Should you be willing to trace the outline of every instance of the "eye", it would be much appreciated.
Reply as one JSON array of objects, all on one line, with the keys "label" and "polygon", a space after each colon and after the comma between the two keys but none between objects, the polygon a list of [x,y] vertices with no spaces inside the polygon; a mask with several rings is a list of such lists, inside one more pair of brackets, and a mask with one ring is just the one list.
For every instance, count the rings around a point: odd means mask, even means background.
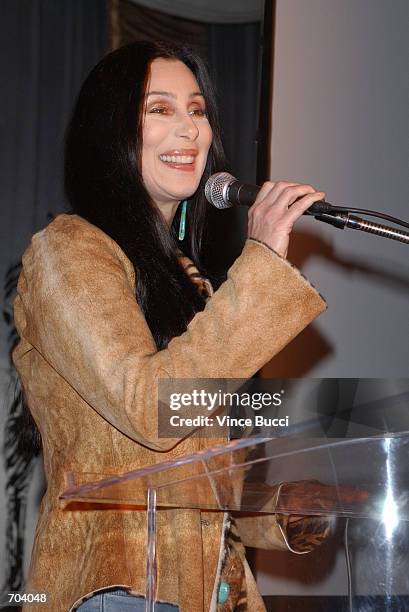
[{"label": "eye", "polygon": [[206,110],[202,108],[198,108],[194,109],[193,108],[190,112],[189,110],[189,114],[194,116],[203,117],[207,116]]},{"label": "eye", "polygon": [[169,112],[169,108],[165,106],[157,105],[155,105],[148,110],[148,113],[163,114],[165,114]]}]

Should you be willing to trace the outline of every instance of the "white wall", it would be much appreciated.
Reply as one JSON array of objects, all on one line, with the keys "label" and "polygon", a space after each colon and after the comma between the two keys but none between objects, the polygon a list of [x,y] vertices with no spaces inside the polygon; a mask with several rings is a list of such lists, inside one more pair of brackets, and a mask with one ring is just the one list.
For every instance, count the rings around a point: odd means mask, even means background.
[{"label": "white wall", "polygon": [[[403,0],[277,0],[271,156],[271,180],[283,179],[309,183],[327,192],[327,200],[334,204],[356,206],[385,212],[409,221],[408,192],[409,110],[408,46],[409,1]],[[339,230],[304,216],[299,223],[291,245],[290,260],[299,265],[328,301],[328,311],[266,370],[271,375],[304,375],[324,377],[406,377],[409,369],[409,246],[349,229]]]},{"label": "white wall", "polygon": [[[309,183],[327,192],[328,202],[383,211],[409,221],[408,192],[409,110],[408,45],[409,1],[402,0],[277,0],[272,121],[271,180],[283,179]],[[342,231],[305,217],[298,223],[288,257],[298,265],[328,301],[328,311],[263,370],[264,376],[369,377],[409,377],[409,246],[352,230]],[[324,549],[302,558],[283,553],[257,551],[258,583],[263,594],[346,594],[346,572],[343,552]]]}]

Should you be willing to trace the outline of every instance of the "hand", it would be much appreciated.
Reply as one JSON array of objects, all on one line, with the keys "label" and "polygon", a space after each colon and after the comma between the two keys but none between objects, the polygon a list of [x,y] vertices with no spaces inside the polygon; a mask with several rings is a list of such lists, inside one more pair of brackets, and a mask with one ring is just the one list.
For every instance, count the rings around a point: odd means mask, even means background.
[{"label": "hand", "polygon": [[289,236],[296,221],[314,202],[324,199],[326,193],[317,191],[310,185],[281,181],[277,182],[265,182],[262,187],[254,203],[248,211],[248,237],[256,239],[266,244],[280,255],[286,258],[289,242]]},{"label": "hand", "polygon": [[339,504],[342,507],[349,507],[366,501],[370,497],[367,491],[359,489],[353,487],[326,485],[316,480],[306,480],[281,484],[277,502],[277,512],[287,512],[292,513],[296,511],[301,513],[308,510],[309,514],[316,514],[330,513],[336,509]]},{"label": "hand", "polygon": [[[297,552],[309,552],[321,544],[334,532],[336,520],[332,514],[337,507],[350,509],[354,504],[366,501],[369,496],[367,491],[362,490],[351,487],[325,485],[316,480],[285,483],[280,486],[278,498],[276,519],[280,526],[290,547]],[[307,516],[302,515],[303,511],[308,512]],[[296,516],[290,512],[297,512]]]}]

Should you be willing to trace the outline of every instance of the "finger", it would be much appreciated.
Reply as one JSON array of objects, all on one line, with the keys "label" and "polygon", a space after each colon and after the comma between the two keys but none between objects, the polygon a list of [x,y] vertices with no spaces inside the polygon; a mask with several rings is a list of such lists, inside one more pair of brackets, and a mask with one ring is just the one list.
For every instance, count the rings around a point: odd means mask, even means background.
[{"label": "finger", "polygon": [[298,200],[292,204],[288,210],[288,220],[294,222],[307,210],[311,207],[313,203],[321,200],[325,198],[325,192],[314,192],[316,193],[306,195]]},{"label": "finger", "polygon": [[317,193],[316,189],[310,185],[304,184],[297,184],[294,186],[287,186],[282,192],[279,198],[278,203],[284,207],[287,208],[294,204],[298,200],[307,195]]},{"label": "finger", "polygon": [[264,182],[259,192],[258,193],[255,201],[254,204],[256,204],[263,200],[267,195],[269,193],[270,193],[276,184],[275,182],[265,181],[267,182]]},{"label": "finger", "polygon": [[353,488],[354,487],[340,487],[338,493],[341,500],[345,502],[359,502],[368,500],[369,496],[369,492],[365,490]]},{"label": "finger", "polygon": [[338,500],[343,503],[354,502],[362,502],[368,500],[369,496],[368,491],[350,486],[338,486],[336,487],[332,485],[322,485],[313,492],[319,496],[322,500],[326,502]]},{"label": "finger", "polygon": [[268,182],[264,183],[260,191],[257,196],[255,203],[259,206],[260,204],[271,205],[279,196],[283,191],[286,187],[298,185],[298,183],[295,183],[283,181],[279,181],[277,182]]}]

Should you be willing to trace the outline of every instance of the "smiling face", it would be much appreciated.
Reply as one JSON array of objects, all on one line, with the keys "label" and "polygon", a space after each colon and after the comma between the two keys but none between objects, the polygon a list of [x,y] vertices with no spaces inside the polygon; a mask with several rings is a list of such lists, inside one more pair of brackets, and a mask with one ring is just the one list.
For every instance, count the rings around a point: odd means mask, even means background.
[{"label": "smiling face", "polygon": [[205,102],[195,77],[189,68],[182,62],[178,60],[159,58],[152,61],[145,100],[145,106],[142,129],[142,176],[147,191],[168,222],[171,222],[178,203],[183,199],[190,197],[197,189],[205,167],[208,153],[212,140],[212,131],[206,115]]}]

